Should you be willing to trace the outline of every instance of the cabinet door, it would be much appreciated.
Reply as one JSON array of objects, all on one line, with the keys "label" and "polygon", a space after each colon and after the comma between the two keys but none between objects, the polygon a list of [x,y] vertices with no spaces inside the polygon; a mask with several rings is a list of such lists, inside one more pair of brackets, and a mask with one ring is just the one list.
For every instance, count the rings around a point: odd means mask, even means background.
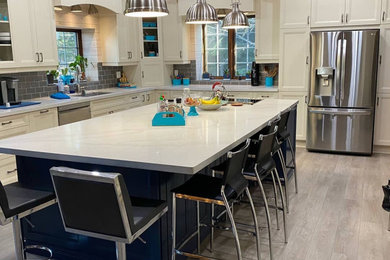
[{"label": "cabinet door", "polygon": [[390,0],[382,0],[382,7],[381,20],[382,24],[389,24],[390,22]]},{"label": "cabinet door", "polygon": [[56,39],[56,29],[55,22],[53,5],[51,0],[32,0],[34,7],[34,14],[36,33],[37,45],[38,49],[37,50],[40,54],[40,65],[45,66],[58,66],[58,55]]},{"label": "cabinet door", "polygon": [[143,62],[142,65],[141,78],[142,76],[142,83],[144,87],[151,86],[160,86],[164,84],[163,76],[163,72],[162,68],[163,66],[162,62],[153,62],[147,61],[149,62]]},{"label": "cabinet door", "polygon": [[31,112],[29,115],[30,128],[30,132],[32,132],[50,128],[58,126],[58,117],[57,108],[54,108],[50,109],[44,109],[39,111]]},{"label": "cabinet door", "polygon": [[280,92],[279,94],[279,98],[282,99],[298,99],[299,101],[297,109],[297,121],[296,123],[297,127],[296,132],[296,136],[297,140],[301,140],[304,141],[306,140],[307,118],[307,104],[305,103],[306,99],[307,93],[303,92]]},{"label": "cabinet door", "polygon": [[294,29],[292,30],[282,30],[281,35],[280,52],[281,50],[279,77],[279,89],[282,91],[308,91],[309,75],[309,31],[305,29]]},{"label": "cabinet door", "polygon": [[381,0],[369,0],[371,1],[363,0],[346,0],[346,6],[345,21],[347,25],[363,25],[380,24],[381,16]]},{"label": "cabinet door", "polygon": [[170,13],[169,15],[162,20],[163,39],[164,59],[165,63],[179,63],[188,62],[188,56],[187,45],[188,47],[187,38],[187,31],[189,26],[183,21],[184,17],[178,15],[178,4],[176,0],[168,0],[167,3]]},{"label": "cabinet door", "polygon": [[390,94],[385,94],[383,95],[379,94],[377,98],[376,116],[375,123],[375,127],[374,144],[377,145],[390,145],[390,120],[388,120],[388,116],[390,109]]},{"label": "cabinet door", "polygon": [[255,47],[256,45],[255,53],[256,63],[273,63],[278,62],[279,56],[280,16],[280,11],[279,0],[261,0],[256,2],[256,22]]},{"label": "cabinet door", "polygon": [[128,18],[127,25],[128,31],[127,29],[128,40],[127,38],[128,44],[128,49],[130,56],[130,61],[133,62],[137,62],[140,60],[139,49],[139,22],[139,18],[127,17]]},{"label": "cabinet door", "polygon": [[280,14],[280,28],[305,28],[309,27],[310,21],[310,0],[280,0],[280,7],[281,5]]},{"label": "cabinet door", "polygon": [[311,15],[311,27],[323,27],[336,26],[340,26],[345,24],[345,0],[312,0]]},{"label": "cabinet door", "polygon": [[117,28],[118,34],[117,32],[118,44],[118,52],[119,62],[128,63],[130,59],[129,42],[129,36],[130,38],[128,25],[129,23],[131,18],[121,14],[117,14]]},{"label": "cabinet door", "polygon": [[380,43],[380,53],[378,75],[378,90],[377,88],[378,93],[390,93],[390,74],[388,73],[388,69],[390,66],[390,26],[386,25],[388,26],[382,26],[381,28]]},{"label": "cabinet door", "polygon": [[16,1],[10,0],[8,3],[10,23],[12,46],[14,54],[14,60],[15,66],[20,67],[32,67],[37,65],[39,59],[37,49],[37,45],[35,28],[34,17],[34,12],[31,11],[33,7],[33,1],[25,0],[20,0]]}]

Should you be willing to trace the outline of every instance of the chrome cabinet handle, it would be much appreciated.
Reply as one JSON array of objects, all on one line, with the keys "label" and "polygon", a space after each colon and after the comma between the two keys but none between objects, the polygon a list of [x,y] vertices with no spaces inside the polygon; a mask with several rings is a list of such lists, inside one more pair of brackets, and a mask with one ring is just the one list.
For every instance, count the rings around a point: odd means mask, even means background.
[{"label": "chrome cabinet handle", "polygon": [[270,96],[269,95],[265,96],[267,95],[262,95],[261,98],[269,98]]},{"label": "chrome cabinet handle", "polygon": [[1,123],[2,125],[2,126],[11,124],[14,122],[11,120],[7,122],[3,122]]},{"label": "chrome cabinet handle", "polygon": [[132,59],[132,52],[130,52],[130,59]]},{"label": "chrome cabinet handle", "polygon": [[180,51],[180,58],[182,58],[182,51]]},{"label": "chrome cabinet handle", "polygon": [[11,174],[17,171],[17,168],[14,169],[6,172],[7,174]]},{"label": "chrome cabinet handle", "polygon": [[48,113],[50,111],[48,110],[44,110],[40,111],[40,114]]},{"label": "chrome cabinet handle", "polygon": [[37,58],[36,62],[40,62],[40,57],[38,51],[36,54]]},{"label": "chrome cabinet handle", "polygon": [[150,101],[150,94],[147,94],[147,101]]},{"label": "chrome cabinet handle", "polygon": [[137,96],[133,96],[132,99],[137,99],[138,97]]},{"label": "chrome cabinet handle", "polygon": [[345,22],[348,23],[348,12],[345,16]]},{"label": "chrome cabinet handle", "polygon": [[307,25],[310,25],[310,16],[307,16]]},{"label": "chrome cabinet handle", "polygon": [[130,52],[128,52],[128,59],[130,59]]},{"label": "chrome cabinet handle", "polygon": [[144,78],[144,71],[142,71],[142,78]]},{"label": "chrome cabinet handle", "polygon": [[342,14],[341,17],[341,23],[344,23],[344,14]]},{"label": "chrome cabinet handle", "polygon": [[386,15],[386,11],[383,11],[382,17],[382,21],[385,21]]},{"label": "chrome cabinet handle", "polygon": [[113,111],[109,111],[108,114],[113,114],[115,112]]},{"label": "chrome cabinet handle", "polygon": [[143,59],[143,52],[141,50],[141,59]]},{"label": "chrome cabinet handle", "polygon": [[308,104],[308,97],[309,96],[305,95],[305,103]]},{"label": "chrome cabinet handle", "polygon": [[377,97],[377,103],[376,101],[378,108],[379,106],[379,97]]},{"label": "chrome cabinet handle", "polygon": [[145,102],[146,100],[146,99],[145,95],[142,95],[143,99],[142,102]]},{"label": "chrome cabinet handle", "polygon": [[379,58],[379,63],[381,66],[382,62],[382,55],[380,55]]},{"label": "chrome cabinet handle", "polygon": [[44,61],[43,54],[44,53],[40,53],[41,60],[39,61],[42,62]]},{"label": "chrome cabinet handle", "polygon": [[258,49],[255,49],[255,57],[259,56],[258,55]]},{"label": "chrome cabinet handle", "polygon": [[306,63],[308,66],[309,62],[309,56],[307,56],[306,59]]}]

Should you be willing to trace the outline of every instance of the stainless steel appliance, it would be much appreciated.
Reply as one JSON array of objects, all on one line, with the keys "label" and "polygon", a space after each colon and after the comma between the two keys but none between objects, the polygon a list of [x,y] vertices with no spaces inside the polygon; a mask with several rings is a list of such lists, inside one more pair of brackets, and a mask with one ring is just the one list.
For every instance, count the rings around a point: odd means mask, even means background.
[{"label": "stainless steel appliance", "polygon": [[306,145],[308,150],[330,151],[334,152],[372,154],[372,148],[377,74],[379,41],[379,30],[362,30],[358,31],[343,31],[311,32],[311,62],[310,85],[308,104],[308,116],[307,139]]},{"label": "stainless steel appliance", "polygon": [[10,102],[10,105],[15,105],[20,104],[18,91],[19,83],[19,79],[10,77],[4,77],[0,79],[1,92],[0,99],[0,103],[1,105],[5,105]]},{"label": "stainless steel appliance", "polygon": [[59,125],[63,125],[84,120],[89,119],[91,118],[90,103],[88,102],[84,102],[82,103],[72,104],[70,105],[62,106],[58,108],[58,113]]}]

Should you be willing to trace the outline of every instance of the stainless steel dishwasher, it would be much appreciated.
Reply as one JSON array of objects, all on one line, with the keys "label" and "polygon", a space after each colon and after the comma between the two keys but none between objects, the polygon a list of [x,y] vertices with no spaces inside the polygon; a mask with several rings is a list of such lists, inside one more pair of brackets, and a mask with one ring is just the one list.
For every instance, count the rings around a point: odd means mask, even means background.
[{"label": "stainless steel dishwasher", "polygon": [[90,103],[88,102],[84,102],[82,103],[72,104],[70,105],[62,106],[58,108],[58,113],[59,125],[63,125],[84,120],[89,119],[91,118]]}]

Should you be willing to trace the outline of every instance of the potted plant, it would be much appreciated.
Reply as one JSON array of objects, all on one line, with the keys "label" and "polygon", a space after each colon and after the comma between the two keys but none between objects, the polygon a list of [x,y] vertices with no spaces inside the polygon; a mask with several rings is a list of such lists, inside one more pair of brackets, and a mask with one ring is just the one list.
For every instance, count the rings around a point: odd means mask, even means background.
[{"label": "potted plant", "polygon": [[50,70],[52,71],[47,71],[47,78],[48,84],[53,84],[57,79],[59,75],[59,72],[56,70]]},{"label": "potted plant", "polygon": [[223,78],[226,79],[230,79],[230,73],[229,69],[225,69],[224,71]]},{"label": "potted plant", "polygon": [[69,67],[78,74],[81,72],[81,75],[80,80],[84,80],[86,79],[85,70],[88,66],[88,59],[82,56],[78,55],[75,57],[75,61],[69,64]]},{"label": "potted plant", "polygon": [[202,75],[202,79],[207,80],[211,79],[210,78],[210,74],[208,72],[204,72]]},{"label": "potted plant", "polygon": [[246,73],[245,77],[247,78],[245,79],[250,79],[251,77],[251,70],[248,70]]},{"label": "potted plant", "polygon": [[69,85],[72,78],[72,74],[71,76],[69,70],[66,66],[66,68],[61,69],[61,78],[63,82],[65,85]]}]

